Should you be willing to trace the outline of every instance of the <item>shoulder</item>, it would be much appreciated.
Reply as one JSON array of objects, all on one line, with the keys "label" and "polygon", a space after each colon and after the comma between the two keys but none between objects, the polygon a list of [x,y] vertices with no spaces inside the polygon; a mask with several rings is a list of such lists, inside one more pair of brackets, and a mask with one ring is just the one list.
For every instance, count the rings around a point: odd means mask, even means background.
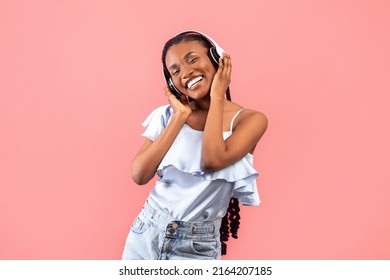
[{"label": "shoulder", "polygon": [[158,123],[160,122],[164,125],[166,125],[170,118],[173,114],[174,112],[170,105],[169,104],[167,105],[163,105],[156,108],[149,114],[145,120],[142,125],[145,127],[149,125],[150,123],[154,122]]},{"label": "shoulder", "polygon": [[227,106],[229,111],[232,111],[238,113],[238,114],[234,123],[233,131],[236,127],[245,125],[246,126],[248,125],[260,127],[258,128],[262,129],[266,129],[268,125],[268,119],[266,115],[262,112],[248,108],[246,108],[236,103],[230,101],[230,103],[228,100]]},{"label": "shoulder", "polygon": [[266,115],[262,112],[255,110],[243,107],[238,105],[236,108],[237,115],[235,119],[233,124],[232,135],[231,137],[232,141],[239,141],[247,145],[248,150],[246,151],[253,154],[259,140],[260,140],[267,129],[268,125],[268,119]]},{"label": "shoulder", "polygon": [[268,124],[268,119],[266,115],[262,112],[250,109],[244,108],[240,114],[242,115],[242,120],[245,121],[256,122],[260,124]]},{"label": "shoulder", "polygon": [[152,111],[149,115],[149,117],[151,116],[156,117],[156,116],[160,117],[160,116],[164,117],[168,117],[169,118],[174,112],[172,108],[169,104],[165,104],[158,107],[153,110]]},{"label": "shoulder", "polygon": [[251,109],[245,108],[241,108],[241,112],[237,116],[233,130],[237,129],[237,128],[249,130],[261,136],[266,130],[268,126],[268,119],[266,115],[262,112]]}]

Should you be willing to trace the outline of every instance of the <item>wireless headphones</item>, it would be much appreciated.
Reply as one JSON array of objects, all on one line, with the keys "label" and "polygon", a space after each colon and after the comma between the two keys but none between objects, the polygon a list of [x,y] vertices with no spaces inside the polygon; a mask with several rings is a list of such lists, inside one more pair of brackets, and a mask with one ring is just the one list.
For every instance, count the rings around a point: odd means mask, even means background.
[{"label": "wireless headphones", "polygon": [[[196,35],[200,36],[202,38],[211,45],[211,46],[208,51],[208,55],[214,67],[218,68],[219,62],[219,58],[223,56],[223,54],[224,50],[211,38],[205,34],[198,31],[192,30],[187,30],[189,31],[184,31],[180,33],[173,37],[174,38],[178,36],[189,35],[193,34]],[[165,65],[165,61],[163,61],[163,68],[164,76],[170,90],[176,97],[179,101],[182,94],[175,86],[173,82],[172,78],[168,70]]]}]

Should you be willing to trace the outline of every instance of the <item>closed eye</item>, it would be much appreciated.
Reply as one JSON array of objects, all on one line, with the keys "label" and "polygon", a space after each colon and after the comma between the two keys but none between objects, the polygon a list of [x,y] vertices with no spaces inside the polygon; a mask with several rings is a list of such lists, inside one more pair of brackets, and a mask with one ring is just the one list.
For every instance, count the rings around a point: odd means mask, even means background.
[{"label": "closed eye", "polygon": [[188,63],[191,64],[195,63],[196,62],[198,58],[196,57],[189,59]]},{"label": "closed eye", "polygon": [[179,69],[173,69],[171,72],[172,76],[176,75],[180,72]]}]

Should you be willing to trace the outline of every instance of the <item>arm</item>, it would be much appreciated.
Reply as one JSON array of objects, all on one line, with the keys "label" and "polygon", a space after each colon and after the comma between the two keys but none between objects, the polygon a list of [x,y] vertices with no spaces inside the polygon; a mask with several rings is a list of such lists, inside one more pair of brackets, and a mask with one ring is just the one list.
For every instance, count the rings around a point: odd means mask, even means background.
[{"label": "arm", "polygon": [[211,101],[204,132],[202,150],[202,168],[206,171],[214,171],[230,165],[244,157],[248,153],[254,150],[257,143],[265,132],[268,124],[266,116],[262,113],[250,110],[246,110],[240,114],[238,123],[234,132],[226,141],[223,138],[223,114],[225,101],[224,95],[230,82],[231,68],[231,62],[229,54],[225,54],[220,60],[218,69],[213,82],[210,94]]},{"label": "arm", "polygon": [[179,101],[165,88],[166,94],[171,105],[175,112],[167,126],[158,137],[153,141],[147,138],[146,140],[132,162],[132,175],[134,182],[140,185],[148,183],[154,176],[161,161],[171,146],[181,128],[191,113],[191,110],[188,104],[188,101],[183,98],[182,102]]}]

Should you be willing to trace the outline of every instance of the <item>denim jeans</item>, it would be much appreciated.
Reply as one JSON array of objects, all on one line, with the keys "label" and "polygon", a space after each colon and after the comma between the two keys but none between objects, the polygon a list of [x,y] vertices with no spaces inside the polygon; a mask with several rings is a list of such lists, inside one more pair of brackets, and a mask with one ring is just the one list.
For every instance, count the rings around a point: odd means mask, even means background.
[{"label": "denim jeans", "polygon": [[220,228],[222,220],[202,222],[195,222],[177,221],[168,214],[160,209],[152,201],[148,200],[145,204],[141,212],[133,223],[127,238],[124,250],[122,255],[122,259],[126,259],[139,260],[143,259],[156,260],[173,260],[194,259],[211,260],[220,259],[221,255]]}]

